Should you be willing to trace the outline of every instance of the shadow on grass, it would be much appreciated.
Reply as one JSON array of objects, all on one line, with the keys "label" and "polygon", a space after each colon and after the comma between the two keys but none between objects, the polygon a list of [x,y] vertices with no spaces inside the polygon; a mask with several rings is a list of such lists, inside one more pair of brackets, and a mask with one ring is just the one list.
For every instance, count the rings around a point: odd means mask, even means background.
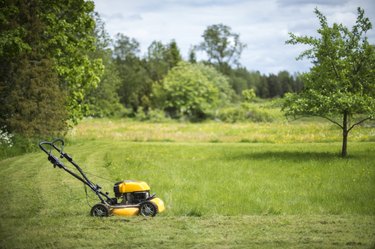
[{"label": "shadow on grass", "polygon": [[263,152],[252,152],[239,154],[235,155],[227,156],[225,160],[269,160],[298,162],[309,161],[319,161],[342,160],[346,160],[356,158],[353,156],[349,156],[343,159],[340,154],[331,152],[312,152],[300,151],[302,152],[296,151],[265,151]]}]

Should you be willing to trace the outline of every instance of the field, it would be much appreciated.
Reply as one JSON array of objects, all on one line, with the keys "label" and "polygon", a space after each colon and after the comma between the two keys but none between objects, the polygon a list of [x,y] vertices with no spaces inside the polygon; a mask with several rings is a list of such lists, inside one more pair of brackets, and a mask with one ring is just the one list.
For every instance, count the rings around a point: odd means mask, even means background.
[{"label": "field", "polygon": [[339,131],[327,123],[316,122],[276,123],[253,123],[231,124],[212,123],[196,124],[166,123],[156,124],[104,119],[100,120],[86,120],[68,134],[66,150],[89,174],[92,179],[108,191],[112,191],[113,183],[123,179],[143,179],[151,185],[152,191],[165,201],[168,210],[153,219],[112,217],[105,219],[92,218],[88,215],[90,208],[86,203],[95,204],[95,197],[90,193],[87,201],[82,184],[61,170],[53,168],[41,152],[32,153],[0,161],[0,193],[2,200],[0,212],[0,248],[330,248],[375,248],[375,154],[374,127],[361,127],[351,134],[349,146],[349,156],[346,160],[339,157],[340,141]]}]

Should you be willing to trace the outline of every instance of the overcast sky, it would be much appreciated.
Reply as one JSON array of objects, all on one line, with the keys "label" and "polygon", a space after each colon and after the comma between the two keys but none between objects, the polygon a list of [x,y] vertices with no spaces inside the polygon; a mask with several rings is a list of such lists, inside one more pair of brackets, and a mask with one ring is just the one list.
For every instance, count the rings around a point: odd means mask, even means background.
[{"label": "overcast sky", "polygon": [[[94,0],[98,12],[106,24],[106,29],[113,38],[119,32],[140,42],[141,46],[141,55],[145,54],[149,45],[155,40],[161,41],[165,44],[175,39],[184,58],[187,58],[189,49],[203,40],[202,35],[207,26],[221,23],[231,27],[233,32],[238,33],[242,42],[247,44],[247,48],[243,51],[240,62],[249,70],[258,70],[262,73],[276,73],[282,70],[286,70],[292,73],[307,71],[311,65],[307,60],[299,61],[294,60],[305,47],[293,45],[285,45],[289,32],[304,35],[311,35],[316,36],[316,31],[319,27],[319,23],[313,11],[316,6],[327,17],[329,22],[339,22],[351,27],[356,19],[357,7],[365,8],[365,13],[375,27],[375,0],[241,0],[109,0]],[[375,32],[373,28],[368,34],[369,40],[375,44]]]}]

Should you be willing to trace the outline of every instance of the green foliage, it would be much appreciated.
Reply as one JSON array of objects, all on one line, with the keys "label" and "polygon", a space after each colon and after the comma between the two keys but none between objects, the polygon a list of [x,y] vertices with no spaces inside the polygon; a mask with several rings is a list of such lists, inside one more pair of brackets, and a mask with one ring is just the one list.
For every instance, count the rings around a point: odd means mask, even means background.
[{"label": "green foliage", "polygon": [[108,48],[111,40],[105,30],[104,24],[97,13],[95,16],[96,26],[95,30],[96,42],[96,50],[90,56],[94,58],[100,58],[102,61],[105,69],[103,74],[97,87],[89,91],[86,96],[84,103],[88,105],[88,110],[85,114],[86,116],[99,117],[106,117],[121,116],[125,111],[123,105],[120,104],[120,99],[118,93],[118,91],[121,85],[121,81],[116,64],[112,57],[112,50]]},{"label": "green foliage", "polygon": [[163,85],[158,88],[156,88],[154,93],[156,100],[156,102],[161,104],[163,109],[167,111],[172,117],[177,117],[186,116],[192,118],[196,118],[200,119],[205,117],[209,112],[216,108],[221,104],[226,103],[230,97],[231,92],[226,79],[212,68],[201,64],[190,64],[185,62],[181,62],[169,72],[167,76],[164,78]]},{"label": "green foliage", "polygon": [[115,62],[118,73],[121,80],[118,92],[121,102],[126,108],[130,108],[136,111],[139,106],[149,106],[148,96],[150,95],[152,82],[145,68],[144,61],[138,57],[139,49],[139,43],[134,39],[132,39],[122,34],[118,34],[115,41],[114,50]]},{"label": "green foliage", "polygon": [[[119,96],[117,92],[120,86],[121,81],[116,68],[112,61],[108,58],[103,58],[103,63],[105,67],[104,75],[102,76],[101,80],[96,88],[89,91],[85,99],[85,103],[87,103],[89,108],[86,115],[96,117],[108,117],[119,116],[124,111],[124,107],[120,104],[120,100]],[[110,56],[110,53],[107,55]]]},{"label": "green foliage", "polygon": [[[305,86],[302,92],[295,94],[287,94],[284,106],[285,113],[292,116],[303,115],[310,115],[323,117],[328,119],[340,127],[343,131],[343,144],[342,155],[346,157],[346,145],[348,132],[357,125],[369,119],[374,118],[375,108],[375,87],[374,83],[375,73],[375,49],[368,41],[365,33],[373,27],[368,18],[364,17],[364,11],[358,7],[358,15],[356,23],[351,30],[341,24],[334,24],[329,26],[325,16],[316,9],[315,12],[320,22],[321,26],[318,32],[319,38],[290,34],[291,38],[287,43],[292,44],[305,44],[310,46],[311,48],[302,53],[299,58],[307,58],[312,59],[313,65],[310,72],[303,75]],[[360,119],[355,122],[355,115],[360,115]],[[336,116],[342,119],[339,121],[335,120]],[[351,118],[354,122],[350,123]]]},{"label": "green foliage", "polygon": [[94,50],[95,40],[93,36],[94,22],[91,15],[94,8],[93,2],[80,0],[63,2],[34,0],[9,1],[5,0],[1,6],[0,43],[0,84],[1,105],[0,124],[7,126],[10,131],[20,133],[25,136],[50,135],[61,133],[67,126],[67,120],[76,123],[82,116],[86,108],[83,101],[88,90],[97,85],[103,68],[100,59],[89,59],[89,52]]},{"label": "green foliage", "polygon": [[[177,65],[173,63],[178,63],[178,58],[175,58],[176,54],[174,53],[178,53],[177,46],[174,46],[175,50],[172,52],[168,50],[166,46],[165,46],[159,41],[153,41],[148,48],[147,61],[146,67],[149,75],[152,81],[160,83],[171,67],[170,62],[175,65]],[[176,45],[175,41],[173,44]],[[167,59],[172,60],[171,62]]]},{"label": "green foliage", "polygon": [[245,89],[247,90],[243,90],[242,93],[243,100],[246,102],[251,102],[255,99],[256,95],[255,90],[253,89]]},{"label": "green foliage", "polygon": [[44,1],[42,6],[43,11],[42,20],[47,23],[46,28],[43,35],[50,54],[56,62],[56,70],[60,78],[60,84],[62,88],[67,89],[68,93],[67,105],[70,119],[73,123],[77,123],[79,119],[83,117],[86,107],[83,103],[86,93],[97,85],[104,70],[101,59],[93,59],[89,57],[89,52],[95,50],[95,40],[94,33],[95,23],[91,14],[94,10],[94,3],[90,1],[77,0],[79,1],[70,1],[61,3],[54,1]]},{"label": "green foliage", "polygon": [[2,132],[0,129],[0,160],[1,160],[12,157],[22,155],[27,153],[34,152],[39,148],[36,146],[40,140],[39,139],[31,138],[27,138],[18,134],[11,134],[7,133],[8,139],[4,141],[4,131],[6,131],[6,129],[5,128]]},{"label": "green foliage", "polygon": [[[58,83],[58,77],[53,69],[53,63],[49,60],[36,61],[32,62],[26,58],[20,61],[19,60],[17,65],[13,65],[14,69],[12,71],[15,75],[12,79],[12,84],[6,84],[1,101],[3,103],[0,108],[1,112],[1,117],[0,122],[7,125],[7,129],[12,133],[21,134],[27,137],[50,136],[64,134],[67,127],[66,122],[68,118],[67,112],[64,106],[66,99],[66,92],[59,88]],[[12,105],[7,104],[12,102]]]},{"label": "green foliage", "polygon": [[217,116],[218,119],[224,122],[232,123],[239,122],[248,122],[246,121],[255,122],[271,122],[276,121],[279,117],[271,110],[267,108],[264,108],[258,105],[253,105],[248,103],[244,103],[238,106],[231,106],[219,109]]},{"label": "green foliage", "polygon": [[150,122],[157,123],[165,122],[169,120],[166,116],[164,110],[154,109],[143,110],[143,108],[138,108],[137,112],[135,114],[134,119],[140,121],[146,121]]},{"label": "green foliage", "polygon": [[[241,54],[246,45],[240,42],[239,38],[239,34],[233,33],[230,27],[222,24],[215,24],[207,27],[202,36],[204,40],[197,48],[205,52],[206,52],[210,63],[213,63],[219,65],[220,69],[223,69],[222,66],[228,65],[232,63],[238,65]],[[223,73],[225,71],[219,70]]]}]

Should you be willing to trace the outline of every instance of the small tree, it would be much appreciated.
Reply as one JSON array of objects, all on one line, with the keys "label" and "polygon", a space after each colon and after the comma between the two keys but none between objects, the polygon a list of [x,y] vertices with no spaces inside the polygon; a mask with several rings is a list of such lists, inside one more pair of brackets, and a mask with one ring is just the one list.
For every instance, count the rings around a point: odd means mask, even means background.
[{"label": "small tree", "polygon": [[305,57],[312,60],[313,65],[309,72],[303,75],[304,84],[304,88],[301,92],[292,94],[287,94],[283,108],[286,114],[294,116],[301,115],[307,115],[323,117],[341,128],[342,132],[342,157],[347,156],[347,148],[348,134],[353,128],[367,120],[374,118],[375,108],[375,51],[374,46],[370,45],[366,36],[366,32],[372,28],[371,23],[368,18],[364,17],[364,10],[358,7],[358,14],[356,22],[351,30],[341,24],[328,25],[326,17],[316,8],[315,13],[319,19],[321,27],[317,31],[320,37],[298,36],[290,33],[291,39],[286,42],[288,44],[302,44],[309,45],[311,48],[303,52],[297,59],[300,59]]},{"label": "small tree", "polygon": [[163,85],[157,85],[154,89],[154,94],[155,100],[158,104],[161,107],[173,117],[177,117],[186,116],[195,119],[202,119],[211,111],[215,108],[221,105],[223,101],[228,101],[232,92],[225,77],[223,76],[212,67],[197,63],[198,64],[192,64],[185,62],[180,62],[177,66],[171,69],[163,81]]}]

